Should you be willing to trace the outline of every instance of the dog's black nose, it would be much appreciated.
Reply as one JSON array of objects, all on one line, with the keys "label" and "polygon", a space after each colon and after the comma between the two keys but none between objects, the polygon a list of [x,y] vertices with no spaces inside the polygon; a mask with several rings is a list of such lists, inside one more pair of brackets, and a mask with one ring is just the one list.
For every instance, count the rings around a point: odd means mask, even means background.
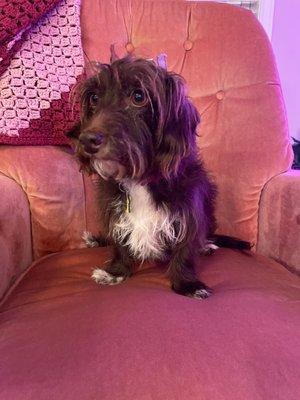
[{"label": "dog's black nose", "polygon": [[84,147],[85,151],[89,152],[90,153],[96,153],[98,150],[100,146],[103,141],[103,134],[100,132],[96,133],[88,132],[84,132],[86,133],[81,133],[79,137],[79,141]]}]

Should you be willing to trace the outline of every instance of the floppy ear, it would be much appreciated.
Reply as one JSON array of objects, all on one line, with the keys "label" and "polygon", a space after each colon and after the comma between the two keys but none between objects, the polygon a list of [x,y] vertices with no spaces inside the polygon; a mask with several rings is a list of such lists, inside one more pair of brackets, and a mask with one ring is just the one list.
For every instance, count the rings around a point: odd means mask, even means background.
[{"label": "floppy ear", "polygon": [[161,104],[160,126],[159,133],[157,158],[161,172],[166,179],[177,174],[182,159],[190,154],[194,151],[195,147],[196,127],[200,121],[200,117],[198,111],[190,101],[186,95],[186,89],[184,80],[178,75],[168,73],[165,84],[165,104]]}]

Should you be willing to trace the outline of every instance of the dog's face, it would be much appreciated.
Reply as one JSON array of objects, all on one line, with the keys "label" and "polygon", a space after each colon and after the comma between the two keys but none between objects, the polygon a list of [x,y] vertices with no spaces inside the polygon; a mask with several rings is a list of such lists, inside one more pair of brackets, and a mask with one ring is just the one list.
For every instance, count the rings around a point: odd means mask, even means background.
[{"label": "dog's face", "polygon": [[105,179],[110,177],[120,181],[125,178],[135,179],[139,181],[148,180],[157,175],[167,178],[177,174],[182,159],[194,151],[196,127],[199,122],[199,116],[195,108],[187,98],[183,79],[178,75],[168,72],[151,61],[126,57],[115,61],[111,65],[101,64],[96,74],[84,82],[80,89],[81,113],[81,121],[67,134],[75,143],[77,157],[85,169],[99,173]]}]

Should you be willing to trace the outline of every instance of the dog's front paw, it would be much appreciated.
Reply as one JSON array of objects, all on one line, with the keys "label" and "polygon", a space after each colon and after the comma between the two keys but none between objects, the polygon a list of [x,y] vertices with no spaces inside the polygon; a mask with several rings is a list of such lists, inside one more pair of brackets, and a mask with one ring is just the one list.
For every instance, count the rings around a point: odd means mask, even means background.
[{"label": "dog's front paw", "polygon": [[99,247],[99,243],[96,237],[91,234],[93,233],[86,231],[84,231],[82,235],[82,238],[86,245],[86,247],[90,248]]},{"label": "dog's front paw", "polygon": [[212,295],[213,291],[210,288],[206,287],[207,288],[199,289],[196,290],[188,296],[198,299],[205,299]]},{"label": "dog's front paw", "polygon": [[218,248],[219,250],[219,247],[212,242],[210,241],[209,240],[203,248],[201,252],[202,254],[206,255],[210,255],[214,253]]},{"label": "dog's front paw", "polygon": [[91,276],[94,281],[99,284],[104,285],[115,285],[121,283],[123,280],[124,282],[125,277],[121,276],[115,276],[109,273],[104,270],[99,268],[95,268]]},{"label": "dog's front paw", "polygon": [[205,299],[209,297],[213,293],[212,289],[211,289],[201,282],[199,281],[193,281],[191,282],[181,282],[180,284],[174,285],[172,287],[173,291],[174,291],[179,294],[190,297],[198,299]]}]

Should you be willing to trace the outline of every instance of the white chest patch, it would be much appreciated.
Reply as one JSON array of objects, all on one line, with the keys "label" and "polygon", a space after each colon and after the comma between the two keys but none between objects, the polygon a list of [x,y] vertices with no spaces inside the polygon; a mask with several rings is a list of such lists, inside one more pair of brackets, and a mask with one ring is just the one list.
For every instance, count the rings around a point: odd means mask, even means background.
[{"label": "white chest patch", "polygon": [[[185,233],[180,220],[177,215],[172,215],[166,206],[157,208],[147,187],[133,183],[125,185],[131,198],[130,212],[123,212],[113,228],[113,236],[116,241],[128,246],[133,256],[141,260],[152,259],[159,259],[163,258],[163,254],[166,242],[173,243],[180,241]],[[177,233],[175,230],[174,224],[175,220],[179,228]],[[114,205],[119,208],[123,206],[119,202]]]}]

